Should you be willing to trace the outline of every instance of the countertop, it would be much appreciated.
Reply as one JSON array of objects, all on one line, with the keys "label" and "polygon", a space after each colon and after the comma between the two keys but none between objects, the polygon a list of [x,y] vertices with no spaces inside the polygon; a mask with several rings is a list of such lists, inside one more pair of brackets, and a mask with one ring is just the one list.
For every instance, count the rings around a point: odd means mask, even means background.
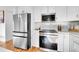
[{"label": "countertop", "polygon": [[77,36],[75,37],[79,37],[79,32],[75,31],[70,31],[68,32],[57,32],[60,34],[72,35]]},{"label": "countertop", "polygon": [[37,30],[41,33],[44,33],[42,32],[49,33],[71,33],[77,35],[79,35],[79,30],[75,29],[74,30],[62,31],[57,31],[57,32],[52,30],[48,31],[50,30],[45,31],[47,30]]},{"label": "countertop", "polygon": [[79,29],[75,29],[73,30],[69,30],[69,32],[79,32]]},{"label": "countertop", "polygon": [[61,32],[68,32],[79,33],[79,30],[75,29],[74,30],[62,31],[58,31]]}]

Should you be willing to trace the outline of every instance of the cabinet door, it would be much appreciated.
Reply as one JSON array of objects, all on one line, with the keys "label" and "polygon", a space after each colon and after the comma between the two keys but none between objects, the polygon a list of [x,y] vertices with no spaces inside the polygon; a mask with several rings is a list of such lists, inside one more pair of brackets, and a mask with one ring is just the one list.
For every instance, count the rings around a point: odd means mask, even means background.
[{"label": "cabinet door", "polygon": [[17,13],[32,13],[33,9],[33,7],[29,6],[31,7],[27,6],[18,6],[16,9]]},{"label": "cabinet door", "polygon": [[41,13],[44,14],[51,14],[55,13],[55,6],[43,6],[45,7],[41,7]]},{"label": "cabinet door", "polygon": [[59,33],[58,46],[58,51],[69,52],[69,33]]},{"label": "cabinet door", "polygon": [[43,15],[47,14],[51,14],[55,13],[55,7],[53,6],[54,7],[50,6],[42,6],[44,7],[41,6],[39,7],[34,7],[34,14],[35,22],[41,22],[42,16]]},{"label": "cabinet door", "polygon": [[48,7],[44,6],[42,7],[41,8],[41,14],[47,14],[48,10]]},{"label": "cabinet door", "polygon": [[64,38],[63,33],[59,33],[58,38],[58,42],[57,40],[58,44],[58,51],[64,51],[64,44],[63,46],[64,42]]},{"label": "cabinet door", "polygon": [[65,33],[63,34],[64,36],[63,40],[64,38],[64,52],[69,52],[69,33]]},{"label": "cabinet door", "polygon": [[34,7],[34,21],[37,22],[41,22],[41,7]]},{"label": "cabinet door", "polygon": [[79,37],[75,36],[76,35],[71,35],[70,42],[70,52],[79,52]]},{"label": "cabinet door", "polygon": [[31,36],[33,36],[32,40],[33,39],[31,42],[32,42],[32,46],[35,47],[39,47],[39,31],[37,30],[33,32],[35,33]]},{"label": "cabinet door", "polygon": [[70,34],[69,37],[70,40],[69,41],[70,52],[74,51],[73,50],[73,39],[75,39],[74,35],[73,37],[72,34]]},{"label": "cabinet door", "polygon": [[56,13],[55,6],[49,6],[48,8],[48,12],[51,14]]},{"label": "cabinet door", "polygon": [[69,6],[71,7],[67,7],[67,17],[69,21],[78,20],[79,20],[79,7],[77,6]]},{"label": "cabinet door", "polygon": [[64,6],[57,6],[55,7],[56,11],[56,21],[67,21],[67,20],[66,17],[67,19],[66,12],[66,7]]}]

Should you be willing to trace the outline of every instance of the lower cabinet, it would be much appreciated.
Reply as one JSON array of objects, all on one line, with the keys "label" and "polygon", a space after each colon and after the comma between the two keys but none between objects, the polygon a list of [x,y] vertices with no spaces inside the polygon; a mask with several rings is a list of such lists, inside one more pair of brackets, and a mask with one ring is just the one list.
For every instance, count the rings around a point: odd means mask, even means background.
[{"label": "lower cabinet", "polygon": [[31,36],[33,37],[32,40],[32,46],[34,47],[38,47],[39,49],[39,31],[37,30],[35,30],[33,35]]},{"label": "lower cabinet", "polygon": [[69,32],[61,32],[59,33],[58,46],[58,51],[67,52],[71,51],[70,50],[70,38],[71,40],[70,36],[71,37]]},{"label": "lower cabinet", "polygon": [[63,43],[64,47],[64,52],[69,52],[69,32],[63,34],[64,38],[63,37],[64,41],[64,45]]},{"label": "lower cabinet", "polygon": [[[60,32],[58,36],[58,41],[57,39],[58,45],[57,49],[58,47],[57,51],[62,52],[79,52],[79,35],[77,33],[77,35],[74,33],[64,32]],[[39,34],[35,34],[36,37],[35,38],[33,46],[38,47],[39,47]],[[38,31],[37,30],[37,32],[38,32]]]},{"label": "lower cabinet", "polygon": [[74,33],[72,32],[61,32],[59,33],[58,46],[58,51],[67,52],[79,52],[79,34],[75,32]]},{"label": "lower cabinet", "polygon": [[59,33],[58,46],[58,51],[65,52],[69,52],[69,32],[65,33],[67,32],[61,32]]},{"label": "lower cabinet", "polygon": [[58,36],[58,41],[57,39],[58,45],[58,51],[63,52],[64,50],[64,44],[63,46],[64,42],[64,38],[63,33],[60,32]]},{"label": "lower cabinet", "polygon": [[71,34],[70,37],[70,52],[79,52],[79,36],[74,34]]}]

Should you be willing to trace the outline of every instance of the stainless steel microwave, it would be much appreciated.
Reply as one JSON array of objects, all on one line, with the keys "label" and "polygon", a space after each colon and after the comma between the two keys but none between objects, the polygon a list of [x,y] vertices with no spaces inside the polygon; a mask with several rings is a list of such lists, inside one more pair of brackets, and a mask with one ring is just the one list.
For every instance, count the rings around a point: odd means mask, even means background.
[{"label": "stainless steel microwave", "polygon": [[50,14],[48,15],[42,15],[42,21],[55,21],[55,14]]}]

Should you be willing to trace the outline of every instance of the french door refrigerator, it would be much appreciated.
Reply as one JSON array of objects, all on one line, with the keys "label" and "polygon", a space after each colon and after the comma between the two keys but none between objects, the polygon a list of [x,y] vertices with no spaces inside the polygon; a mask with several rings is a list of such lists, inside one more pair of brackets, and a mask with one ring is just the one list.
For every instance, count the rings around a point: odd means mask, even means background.
[{"label": "french door refrigerator", "polygon": [[14,25],[13,38],[13,43],[14,47],[24,49],[29,49],[31,46],[31,13],[23,13],[21,14],[15,14],[13,15]]}]

